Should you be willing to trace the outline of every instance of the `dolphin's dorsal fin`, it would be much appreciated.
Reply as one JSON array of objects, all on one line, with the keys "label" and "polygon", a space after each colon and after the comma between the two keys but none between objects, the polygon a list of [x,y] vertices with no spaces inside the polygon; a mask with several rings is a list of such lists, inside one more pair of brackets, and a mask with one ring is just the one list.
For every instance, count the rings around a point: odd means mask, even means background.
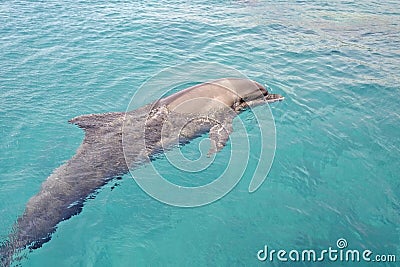
[{"label": "dolphin's dorsal fin", "polygon": [[101,127],[114,126],[116,122],[118,122],[121,117],[121,122],[122,120],[125,114],[126,113],[118,112],[111,112],[113,113],[95,114],[81,115],[69,120],[68,122],[76,125],[81,128],[85,130],[94,129],[96,129]]}]

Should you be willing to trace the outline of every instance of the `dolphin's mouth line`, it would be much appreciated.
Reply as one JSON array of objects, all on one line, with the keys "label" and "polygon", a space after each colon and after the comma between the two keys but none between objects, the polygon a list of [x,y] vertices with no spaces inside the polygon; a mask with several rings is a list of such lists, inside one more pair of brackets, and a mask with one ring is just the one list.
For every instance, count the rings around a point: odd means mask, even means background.
[{"label": "dolphin's mouth line", "polygon": [[264,95],[264,100],[269,103],[280,101],[283,101],[285,99],[282,95],[278,94],[273,94],[268,91],[264,86],[260,85],[259,84],[259,88],[262,93],[263,97]]}]

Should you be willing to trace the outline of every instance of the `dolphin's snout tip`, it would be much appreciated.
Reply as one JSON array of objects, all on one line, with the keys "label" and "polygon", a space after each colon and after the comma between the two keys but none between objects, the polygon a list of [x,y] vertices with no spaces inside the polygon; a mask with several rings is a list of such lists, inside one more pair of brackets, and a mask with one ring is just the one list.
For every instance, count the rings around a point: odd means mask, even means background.
[{"label": "dolphin's snout tip", "polygon": [[279,94],[269,94],[265,96],[265,100],[269,103],[280,101],[282,101],[286,98],[285,97]]}]

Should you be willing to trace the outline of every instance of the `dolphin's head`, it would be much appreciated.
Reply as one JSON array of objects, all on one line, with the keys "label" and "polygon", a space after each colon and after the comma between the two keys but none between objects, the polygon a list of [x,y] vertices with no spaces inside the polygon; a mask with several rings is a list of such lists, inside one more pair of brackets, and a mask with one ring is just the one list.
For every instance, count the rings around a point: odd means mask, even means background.
[{"label": "dolphin's head", "polygon": [[233,79],[229,81],[231,83],[230,87],[234,89],[237,96],[232,106],[233,109],[238,112],[250,107],[253,107],[264,104],[266,102],[270,103],[273,102],[285,100],[283,96],[279,94],[273,94],[269,93],[265,87],[259,83],[251,80],[241,79]]},{"label": "dolphin's head", "polygon": [[239,112],[247,108],[265,104],[265,102],[272,102],[284,100],[284,97],[278,94],[270,94],[264,86],[257,82],[248,79],[232,78],[224,78],[188,88],[165,98],[160,100],[160,104],[166,104],[170,110],[174,110],[175,112],[188,113],[208,114],[213,110],[223,107],[231,107],[235,112]]}]

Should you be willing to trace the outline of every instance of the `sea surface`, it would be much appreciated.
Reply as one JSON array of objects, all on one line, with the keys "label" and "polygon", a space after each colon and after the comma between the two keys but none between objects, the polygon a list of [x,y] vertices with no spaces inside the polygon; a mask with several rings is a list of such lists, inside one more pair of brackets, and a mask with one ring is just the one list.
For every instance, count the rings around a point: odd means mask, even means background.
[{"label": "sea surface", "polygon": [[[277,260],[260,262],[256,254],[262,248],[292,250],[337,248],[337,239],[344,238],[349,249],[370,250],[376,255],[394,254],[400,260],[400,1],[151,1],[0,1],[0,239],[6,238],[14,222],[22,213],[29,198],[37,193],[42,182],[58,167],[74,155],[84,136],[83,130],[66,122],[77,115],[126,110],[134,92],[153,76],[167,68],[180,64],[207,62],[228,66],[265,85],[274,93],[282,94],[286,100],[270,105],[276,127],[276,148],[274,161],[265,183],[254,194],[248,192],[251,175],[246,174],[231,192],[216,202],[197,208],[177,208],[160,202],[147,195],[127,173],[121,181],[114,181],[101,189],[94,199],[87,201],[81,214],[61,223],[50,241],[41,248],[26,254],[17,264],[23,266],[367,266],[362,263],[333,261],[284,263]],[[244,113],[240,117],[248,122],[248,131],[252,134],[251,113]],[[196,142],[183,147],[188,151],[199,151]],[[229,154],[223,149],[219,162],[226,163]],[[400,266],[386,262],[376,266]],[[165,176],[172,169],[164,168]],[[214,78],[216,72],[210,71],[210,77]]]}]

